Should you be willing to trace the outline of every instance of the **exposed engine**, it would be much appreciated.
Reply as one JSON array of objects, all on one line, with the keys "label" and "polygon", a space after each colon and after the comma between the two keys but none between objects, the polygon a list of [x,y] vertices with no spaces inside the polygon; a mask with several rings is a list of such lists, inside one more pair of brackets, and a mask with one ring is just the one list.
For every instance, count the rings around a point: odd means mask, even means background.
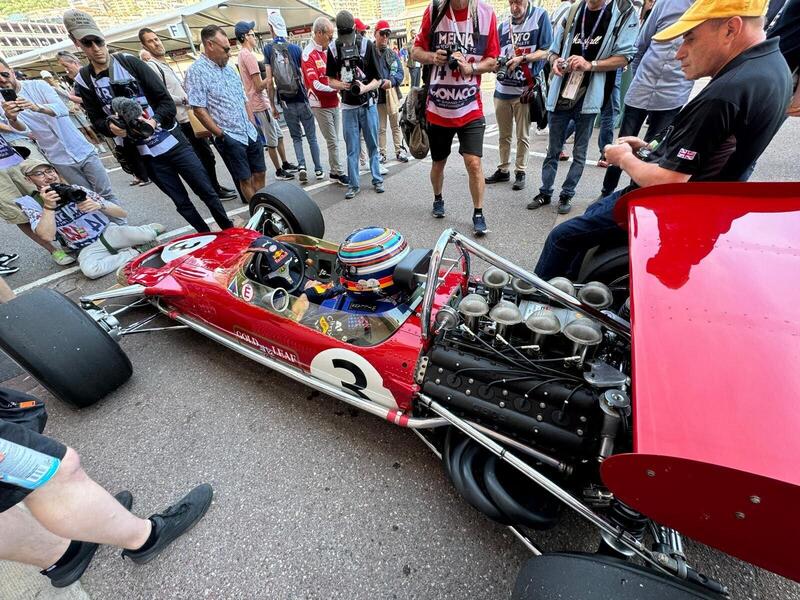
[{"label": "exposed engine", "polygon": [[[630,449],[630,342],[586,315],[556,303],[524,281],[514,278],[494,266],[485,271],[480,281],[471,283],[467,295],[456,297],[436,315],[436,340],[427,356],[427,364],[419,379],[423,393],[437,400],[459,416],[523,454],[553,477],[565,482],[590,505],[607,506],[612,502],[599,480],[598,464],[613,453]],[[495,463],[489,456],[472,457],[466,440],[453,440],[451,432],[444,444],[443,458],[448,475],[462,494],[474,506],[496,520],[544,528],[553,522],[541,503],[524,512],[524,519],[505,510],[510,501],[546,502],[538,490],[527,488],[521,495],[504,488],[502,473],[494,473]],[[611,290],[599,281],[577,286],[565,278],[556,278],[549,283],[597,310],[609,311],[615,302]],[[627,304],[618,311],[627,320]]]}]

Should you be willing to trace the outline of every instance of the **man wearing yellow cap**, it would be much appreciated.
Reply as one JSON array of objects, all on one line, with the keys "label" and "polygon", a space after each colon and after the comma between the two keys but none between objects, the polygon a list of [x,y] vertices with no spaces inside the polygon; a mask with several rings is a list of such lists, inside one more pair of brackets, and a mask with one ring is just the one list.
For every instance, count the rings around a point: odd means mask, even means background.
[{"label": "man wearing yellow cap", "polygon": [[633,180],[629,186],[592,204],[583,215],[562,223],[549,234],[535,270],[544,279],[559,275],[576,277],[586,250],[601,244],[625,243],[628,235],[613,218],[613,208],[620,196],[633,189],[661,184],[694,181],[746,181],[751,174],[756,161],[779,129],[791,96],[791,75],[775,39],[765,40],[764,17],[768,0],[697,0],[677,22],[656,34],[652,39],[664,41],[684,36],[675,56],[688,80],[712,77],[707,86],[679,112],[661,137],[648,144],[636,137],[625,137],[605,147],[606,159],[626,172]]}]

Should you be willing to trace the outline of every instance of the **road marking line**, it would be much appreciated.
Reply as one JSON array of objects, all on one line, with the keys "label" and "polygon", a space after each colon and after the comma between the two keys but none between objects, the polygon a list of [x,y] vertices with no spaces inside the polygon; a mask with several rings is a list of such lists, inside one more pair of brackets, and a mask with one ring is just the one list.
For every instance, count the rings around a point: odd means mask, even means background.
[{"label": "road marking line", "polygon": [[[46,276],[17,288],[13,290],[15,294],[19,294],[34,288],[56,281],[73,274],[80,270],[79,266],[75,266]],[[157,237],[158,242],[165,240],[194,231],[193,227],[187,225],[161,234]],[[329,179],[309,185],[299,187],[308,192],[332,185],[336,181]],[[249,212],[249,205],[247,205],[225,212],[230,217],[235,216],[245,212]],[[387,168],[403,164],[396,160],[384,163]],[[212,224],[214,221],[212,217],[204,219],[207,224]]]}]

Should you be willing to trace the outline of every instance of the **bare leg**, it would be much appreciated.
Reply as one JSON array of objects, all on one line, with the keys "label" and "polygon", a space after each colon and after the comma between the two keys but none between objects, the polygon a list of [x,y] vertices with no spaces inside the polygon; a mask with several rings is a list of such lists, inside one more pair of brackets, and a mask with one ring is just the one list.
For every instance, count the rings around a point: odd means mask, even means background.
[{"label": "bare leg", "polygon": [[254,186],[254,179],[252,176],[250,179],[244,180],[239,180],[242,195],[247,203],[249,202],[256,190]]},{"label": "bare leg", "polygon": [[284,144],[284,140],[282,136],[278,140],[278,145],[277,150],[279,154],[280,158],[282,162],[283,163],[287,162]]},{"label": "bare leg", "polygon": [[35,233],[30,225],[31,224],[22,224],[18,225],[19,229],[27,236],[34,241],[43,248],[50,254],[58,249],[53,243],[48,241],[44,240],[37,235]]},{"label": "bare leg", "polygon": [[124,508],[114,497],[90,478],[81,467],[78,455],[73,449],[69,448],[56,474],[50,482],[28,495],[24,502],[37,522],[57,536],[70,540],[77,540],[112,545],[128,549],[139,549],[147,540],[151,531],[151,521],[137,517]]},{"label": "bare leg", "polygon": [[463,156],[469,179],[469,185],[474,208],[482,208],[485,189],[485,182],[481,164],[481,158],[477,156],[469,154],[464,154]]},{"label": "bare leg", "polygon": [[0,514],[0,528],[3,532],[0,542],[0,559],[13,561],[37,566],[42,569],[46,569],[58,561],[68,548],[71,541],[58,536],[45,529],[28,511],[16,506]]},{"label": "bare leg", "polygon": [[282,163],[280,161],[278,156],[278,152],[277,148],[268,147],[268,154],[273,165],[277,171],[282,167]]},{"label": "bare leg", "polygon": [[251,181],[253,185],[253,193],[257,192],[264,188],[265,184],[266,172],[258,172],[253,174]]},{"label": "bare leg", "polygon": [[444,170],[446,165],[447,159],[439,161],[434,161],[431,168],[430,177],[434,195],[438,195],[442,193],[444,177]]},{"label": "bare leg", "polygon": [[[5,303],[16,297],[13,291],[3,278],[0,278],[0,303]],[[3,530],[2,526],[0,526],[0,530]],[[0,517],[2,514],[0,512]]]}]

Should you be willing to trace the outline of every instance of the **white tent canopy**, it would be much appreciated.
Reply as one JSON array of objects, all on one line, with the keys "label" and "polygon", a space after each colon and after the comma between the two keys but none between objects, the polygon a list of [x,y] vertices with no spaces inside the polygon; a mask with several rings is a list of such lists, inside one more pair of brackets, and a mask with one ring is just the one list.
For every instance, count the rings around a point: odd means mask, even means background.
[{"label": "white tent canopy", "polygon": [[[112,52],[123,50],[137,54],[141,47],[138,38],[138,31],[145,27],[152,29],[160,36],[167,51],[186,50],[190,52],[200,47],[200,30],[211,23],[223,27],[229,38],[234,39],[234,25],[240,21],[255,21],[257,34],[270,34],[267,20],[268,10],[279,10],[284,18],[289,32],[306,31],[317,17],[329,15],[320,9],[301,0],[247,0],[243,2],[216,0],[207,0],[200,3],[183,7],[171,12],[154,16],[105,31],[106,42]],[[13,68],[21,70],[29,76],[38,77],[40,70],[45,69],[55,72],[63,71],[57,63],[56,53],[62,49],[81,55],[69,38],[59,43],[13,57],[7,60]],[[191,33],[191,44],[185,32],[188,28]]]}]

